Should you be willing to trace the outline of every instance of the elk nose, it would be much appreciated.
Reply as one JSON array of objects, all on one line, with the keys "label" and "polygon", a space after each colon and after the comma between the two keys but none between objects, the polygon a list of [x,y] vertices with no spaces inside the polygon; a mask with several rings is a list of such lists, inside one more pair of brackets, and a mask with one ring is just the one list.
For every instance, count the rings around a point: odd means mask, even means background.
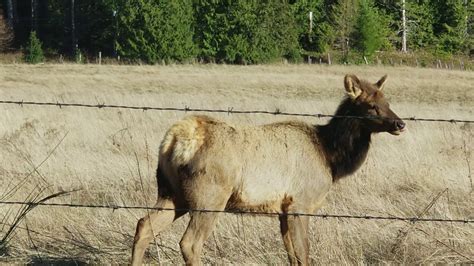
[{"label": "elk nose", "polygon": [[397,120],[395,123],[398,130],[402,131],[405,127],[405,123],[401,120]]}]

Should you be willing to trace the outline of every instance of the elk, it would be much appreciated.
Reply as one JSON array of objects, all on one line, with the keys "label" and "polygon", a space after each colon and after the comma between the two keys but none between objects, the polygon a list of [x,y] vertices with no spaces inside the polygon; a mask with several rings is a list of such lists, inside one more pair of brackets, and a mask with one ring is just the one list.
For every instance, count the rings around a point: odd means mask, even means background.
[{"label": "elk", "polygon": [[[345,75],[344,82],[346,96],[340,104],[333,118],[325,125],[313,125],[296,121],[281,122],[259,126],[236,127],[207,116],[190,116],[174,124],[166,133],[160,147],[157,174],[158,190],[157,209],[138,221],[133,244],[132,265],[141,264],[146,249],[153,237],[191,209],[220,211],[229,210],[260,211],[278,213],[281,233],[290,264],[309,264],[308,217],[295,215],[290,213],[314,213],[322,204],[333,183],[357,170],[365,160],[373,133],[386,132],[398,136],[405,128],[405,123],[390,109],[382,91],[386,80],[386,75],[374,84],[352,75]],[[199,264],[203,244],[210,234],[218,219],[219,212],[208,212],[190,211],[190,221],[180,243],[181,251],[186,264]]]}]

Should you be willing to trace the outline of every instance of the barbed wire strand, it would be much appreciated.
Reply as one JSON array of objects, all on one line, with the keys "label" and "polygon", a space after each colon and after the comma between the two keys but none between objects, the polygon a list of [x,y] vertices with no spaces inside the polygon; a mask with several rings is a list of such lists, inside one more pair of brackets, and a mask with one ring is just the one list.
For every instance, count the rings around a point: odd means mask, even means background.
[{"label": "barbed wire strand", "polygon": [[[99,104],[81,103],[54,102],[19,101],[7,100],[0,100],[0,104],[12,104],[22,106],[28,105],[33,106],[55,106],[60,108],[65,107],[71,107],[94,108],[103,109],[107,108],[114,109],[126,109],[148,111],[148,110],[155,111],[166,111],[189,112],[221,113],[234,114],[264,114],[268,115],[291,116],[307,117],[328,118],[346,118],[369,119],[377,118],[377,116],[361,116],[339,115],[335,115],[319,113],[308,113],[282,112],[278,107],[275,111],[263,110],[237,110],[232,107],[225,109],[197,108],[192,108],[186,105],[184,108],[176,107],[141,106],[127,105],[120,105],[100,103]],[[412,117],[402,117],[401,120],[424,122],[434,122],[457,123],[474,123],[474,120],[464,119],[425,118],[418,118],[414,116]]]},{"label": "barbed wire strand", "polygon": [[39,203],[35,202],[7,201],[0,201],[0,204],[7,205],[27,205],[42,206],[57,207],[80,208],[107,209],[118,210],[118,209],[153,210],[166,211],[189,212],[223,213],[238,214],[260,215],[277,216],[303,216],[321,218],[333,218],[354,219],[377,220],[391,220],[411,222],[435,222],[458,223],[470,224],[474,223],[474,220],[470,219],[455,219],[433,218],[406,217],[390,216],[357,215],[341,214],[322,214],[300,213],[295,212],[287,213],[257,211],[239,210],[216,210],[202,209],[180,208],[167,208],[155,207],[137,206],[115,205],[104,205],[82,204],[54,203],[49,203],[43,202]]}]

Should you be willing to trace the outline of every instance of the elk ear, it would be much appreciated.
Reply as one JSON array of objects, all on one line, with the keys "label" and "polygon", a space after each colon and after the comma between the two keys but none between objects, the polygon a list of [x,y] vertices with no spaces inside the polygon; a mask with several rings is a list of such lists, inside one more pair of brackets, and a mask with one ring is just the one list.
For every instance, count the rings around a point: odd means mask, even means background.
[{"label": "elk ear", "polygon": [[360,87],[360,82],[358,78],[355,75],[349,74],[345,76],[344,80],[344,84],[346,92],[349,97],[354,100],[355,99],[359,96],[361,95],[362,91]]},{"label": "elk ear", "polygon": [[379,90],[382,90],[386,81],[387,77],[387,75],[385,75],[375,84]]}]

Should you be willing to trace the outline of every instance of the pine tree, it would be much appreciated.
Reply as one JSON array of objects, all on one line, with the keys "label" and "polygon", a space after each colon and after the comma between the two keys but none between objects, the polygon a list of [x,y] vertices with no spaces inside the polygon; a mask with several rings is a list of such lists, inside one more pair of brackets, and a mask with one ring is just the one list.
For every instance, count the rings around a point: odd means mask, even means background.
[{"label": "pine tree", "polygon": [[85,51],[95,55],[99,52],[110,55],[114,53],[114,42],[116,31],[116,16],[119,2],[118,0],[81,0],[79,1],[75,0],[75,7],[76,10],[75,15],[76,36],[79,47]]},{"label": "pine tree", "polygon": [[433,4],[435,21],[433,26],[435,34],[439,39],[437,47],[437,52],[457,53],[461,51],[465,48],[466,41],[469,37],[468,32],[468,19],[467,8],[461,0],[432,0],[432,4]]},{"label": "pine tree", "polygon": [[119,54],[130,59],[139,59],[144,60],[149,63],[155,63],[161,60],[170,61],[185,61],[194,57],[196,53],[195,45],[193,42],[193,12],[191,0],[177,2],[175,1],[159,1],[159,2],[143,0],[125,0],[118,15],[118,33],[119,37],[116,44]]},{"label": "pine tree", "polygon": [[[297,0],[292,6],[295,19],[296,19],[299,42],[303,49],[310,51],[324,52],[328,50],[334,38],[334,32],[329,21],[329,12],[325,12],[325,4],[323,0]],[[311,29],[310,31],[309,13],[312,12],[312,22]]]},{"label": "pine tree", "polygon": [[353,34],[356,27],[357,17],[359,6],[359,0],[339,0],[336,5],[332,5],[332,10],[330,14],[334,33],[334,47],[342,51],[346,56],[352,48],[353,44]]},{"label": "pine tree", "polygon": [[24,59],[26,63],[35,64],[40,63],[44,61],[44,55],[43,53],[41,41],[37,38],[36,34],[33,30],[30,34],[29,41],[25,50],[25,55]]},{"label": "pine tree", "polygon": [[371,57],[374,53],[385,45],[387,45],[386,40],[388,30],[387,21],[379,11],[375,8],[370,0],[362,0],[360,4],[360,8],[359,15],[357,19],[356,28],[354,35],[355,42],[357,50],[364,56]]},{"label": "pine tree", "polygon": [[407,37],[408,47],[411,47],[415,49],[428,49],[435,41],[435,37],[433,33],[433,26],[434,20],[433,13],[428,1],[424,0],[425,1],[407,1],[407,19],[408,21],[407,26],[408,30]]},{"label": "pine tree", "polygon": [[199,51],[198,54],[199,58],[208,62],[214,62],[226,59],[224,47],[228,41],[228,32],[230,29],[229,16],[229,4],[223,1],[205,0],[200,1],[195,1],[194,6],[196,20],[195,35],[195,42],[197,43]]},{"label": "pine tree", "polygon": [[285,57],[291,59],[299,59],[299,49],[296,25],[289,4],[283,1],[274,2],[262,1],[234,1],[230,2],[208,0],[210,1],[199,1],[195,6],[197,16],[196,31],[196,40],[199,46],[199,56],[207,61],[211,61],[246,64],[271,62]]},{"label": "pine tree", "polygon": [[470,56],[474,56],[474,1],[471,1],[467,3],[468,21],[468,27],[467,31],[468,37],[466,43],[466,51]]}]

